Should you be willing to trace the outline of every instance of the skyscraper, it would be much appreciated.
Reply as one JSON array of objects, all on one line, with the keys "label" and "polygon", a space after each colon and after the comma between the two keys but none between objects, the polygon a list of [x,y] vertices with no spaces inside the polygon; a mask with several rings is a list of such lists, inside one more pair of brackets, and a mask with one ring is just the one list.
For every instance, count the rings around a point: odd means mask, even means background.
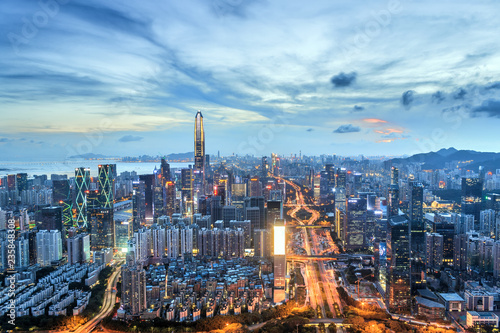
[{"label": "skyscraper", "polygon": [[194,155],[195,160],[193,174],[194,172],[195,184],[195,192],[200,195],[204,194],[205,172],[205,136],[203,122],[203,117],[200,110],[198,111],[195,117],[194,140]]},{"label": "skyscraper", "polygon": [[72,199],[70,184],[68,179],[61,180],[52,180],[53,200],[53,204],[62,207],[62,212],[63,224],[66,229],[72,228],[74,223],[73,218],[73,214],[72,210],[73,206]]},{"label": "skyscraper", "polygon": [[423,186],[421,183],[413,182],[410,185],[410,203],[409,212],[411,235],[411,245],[412,249],[423,250],[424,242],[424,233],[423,210]]},{"label": "skyscraper", "polygon": [[101,250],[107,248],[113,248],[115,243],[114,238],[114,219],[113,221],[114,213],[113,208],[97,208],[91,210],[91,219],[90,223],[91,227],[91,250],[94,251]]},{"label": "skyscraper", "polygon": [[87,208],[87,201],[86,194],[89,189],[90,185],[90,169],[81,167],[75,169],[75,177],[76,197],[75,201],[76,209],[76,219],[75,221],[78,227],[83,228],[88,228],[87,221],[88,217]]},{"label": "skyscraper", "polygon": [[386,295],[388,308],[392,312],[408,312],[411,306],[410,259],[409,221],[403,216],[395,216],[388,219],[387,232],[387,263],[388,267],[387,274],[387,288]]},{"label": "skyscraper", "polygon": [[367,236],[366,231],[367,209],[367,202],[365,198],[351,198],[347,200],[346,211],[346,217],[344,220],[345,225],[344,228],[344,237],[343,241],[345,249],[352,250],[358,250],[366,248],[367,244],[366,238]]},{"label": "skyscraper", "polygon": [[98,168],[99,195],[100,208],[108,208],[113,209],[114,201],[114,186],[115,180],[116,164],[107,164],[105,165],[99,165]]},{"label": "skyscraper", "polygon": [[474,230],[479,230],[480,216],[480,212],[482,208],[482,200],[483,180],[479,178],[462,178],[462,193],[461,202],[462,214],[462,218],[465,218],[465,215],[469,215],[469,214],[474,216]]},{"label": "skyscraper", "polygon": [[281,219],[275,221],[273,233],[274,235],[274,240],[273,244],[274,252],[273,254],[274,258],[274,286],[273,303],[279,303],[285,301],[285,287],[286,265],[285,227],[284,221]]}]

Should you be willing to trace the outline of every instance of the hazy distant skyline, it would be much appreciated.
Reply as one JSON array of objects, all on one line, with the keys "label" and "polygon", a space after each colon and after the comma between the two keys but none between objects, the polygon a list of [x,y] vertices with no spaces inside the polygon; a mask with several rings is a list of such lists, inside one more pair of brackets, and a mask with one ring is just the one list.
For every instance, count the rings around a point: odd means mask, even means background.
[{"label": "hazy distant skyline", "polygon": [[74,154],[89,153],[119,156],[155,155],[193,151],[193,130],[196,111],[201,110],[204,117],[207,153],[268,155],[272,152],[284,154],[394,155],[413,154],[448,147],[499,152],[497,134],[500,123],[500,53],[498,41],[500,3],[493,1],[391,1],[362,3],[330,2],[217,0],[172,2],[46,0],[38,1],[3,0],[0,4],[0,67],[0,151],[2,160],[29,160],[62,159]]}]

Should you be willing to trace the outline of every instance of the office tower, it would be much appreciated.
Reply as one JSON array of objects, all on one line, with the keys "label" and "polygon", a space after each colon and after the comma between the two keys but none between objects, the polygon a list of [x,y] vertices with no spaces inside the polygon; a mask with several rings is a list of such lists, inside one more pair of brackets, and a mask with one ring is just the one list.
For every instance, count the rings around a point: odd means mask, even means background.
[{"label": "office tower", "polygon": [[325,170],[327,174],[328,182],[330,187],[335,187],[335,168],[333,164],[326,164],[325,166]]},{"label": "office tower", "polygon": [[410,192],[409,213],[411,236],[411,248],[418,251],[423,251],[424,241],[424,235],[425,229],[423,219],[423,184],[415,182],[410,182]]},{"label": "office tower", "polygon": [[263,258],[268,256],[270,252],[266,246],[268,244],[269,234],[270,234],[267,230],[263,229],[257,229],[253,231],[254,249],[254,256]]},{"label": "office tower", "polygon": [[67,239],[67,246],[68,264],[72,265],[73,264],[86,262],[90,260],[90,235],[86,234],[79,234],[74,236]]},{"label": "office tower", "polygon": [[161,165],[160,172],[163,183],[163,186],[165,186],[166,182],[170,181],[171,180],[170,167],[169,163],[163,158],[161,160]]},{"label": "office tower", "polygon": [[37,263],[43,267],[47,266],[51,266],[52,262],[58,262],[62,257],[62,243],[61,232],[58,230],[39,230],[36,237],[37,251]]},{"label": "office tower", "polygon": [[434,219],[430,224],[430,228],[433,233],[437,233],[443,237],[443,245],[442,252],[443,262],[443,266],[448,267],[453,267],[454,245],[454,238],[456,234],[455,228],[455,224],[451,219],[445,219],[440,215],[436,215]]},{"label": "office tower", "polygon": [[251,221],[247,220],[241,221],[232,220],[231,222],[230,220],[230,228],[234,230],[238,230],[239,229],[243,230],[244,234],[244,248],[246,249],[250,249],[252,245],[251,244],[251,238],[252,240],[251,233]]},{"label": "office tower", "polygon": [[166,205],[165,199],[163,181],[161,172],[155,168],[153,173],[154,177],[153,198],[153,210],[154,222],[156,222],[157,218],[164,215],[164,208]]},{"label": "office tower", "polygon": [[[245,209],[249,207],[256,207],[259,209],[260,219],[260,228],[263,229],[266,227],[266,223],[265,225],[266,220],[265,203],[264,197],[260,196],[261,197],[248,197],[244,199],[244,205]],[[248,218],[244,216],[244,219],[250,219]]]},{"label": "office tower", "polygon": [[175,212],[175,208],[176,192],[175,183],[172,181],[167,181],[165,185],[166,205],[165,213],[166,215],[171,217]]},{"label": "office tower", "polygon": [[262,196],[262,185],[258,177],[252,177],[249,182],[249,197],[258,197]]},{"label": "office tower", "polygon": [[81,167],[75,169],[75,188],[76,200],[75,198],[76,217],[75,222],[79,228],[88,228],[88,223],[87,200],[86,195],[90,188],[90,169]]},{"label": "office tower", "polygon": [[100,208],[113,209],[114,201],[114,195],[115,191],[114,186],[115,182],[116,164],[108,164],[104,165],[99,165],[98,168],[99,198]]},{"label": "office tower", "polygon": [[344,236],[343,240],[345,250],[360,250],[365,249],[367,244],[366,239],[366,231],[367,205],[366,199],[362,198],[351,198],[347,201],[346,210],[346,217],[344,220]]},{"label": "office tower", "polygon": [[247,207],[245,211],[245,220],[250,220],[251,226],[251,231],[253,235],[253,231],[258,229],[262,229],[262,224],[260,218],[260,211],[258,207]]},{"label": "office tower", "polygon": [[235,220],[239,218],[239,216],[237,208],[234,206],[227,206],[227,205],[222,208],[222,218],[224,222],[224,228],[229,228],[230,226],[230,222],[231,220]]},{"label": "office tower", "polygon": [[480,212],[482,208],[482,198],[483,180],[479,178],[462,178],[462,193],[461,202],[462,214],[462,218],[469,214],[474,216],[474,230],[479,230]]},{"label": "office tower", "polygon": [[210,200],[210,209],[211,223],[213,224],[217,221],[222,219],[222,202],[221,197],[217,196],[213,196]]},{"label": "office tower", "polygon": [[193,190],[193,178],[192,169],[181,169],[181,188],[183,213],[190,215],[194,213]]},{"label": "office tower", "polygon": [[200,111],[198,111],[195,117],[194,140],[194,149],[195,154],[194,161],[194,167],[193,171],[195,180],[194,181],[195,192],[200,195],[204,195],[205,173],[205,136],[203,122],[203,117]]},{"label": "office tower", "polygon": [[63,222],[62,207],[56,206],[51,207],[46,207],[41,209],[40,214],[36,219],[37,221],[37,225],[39,230],[58,230],[62,232],[64,230],[62,222]]},{"label": "office tower", "polygon": [[337,170],[335,176],[335,188],[341,188],[345,189],[347,184],[347,172],[345,168],[337,168]]},{"label": "office tower", "polygon": [[54,206],[59,206],[62,208],[63,226],[68,229],[74,226],[72,207],[73,209],[73,202],[71,190],[69,181],[66,179],[64,180],[53,180],[52,183],[53,200]]},{"label": "office tower", "polygon": [[435,233],[425,233],[426,255],[425,254],[426,266],[427,269],[431,269],[437,271],[441,270],[443,262],[443,236],[439,234]]},{"label": "office tower", "polygon": [[131,223],[128,221],[115,220],[114,223],[114,240],[115,238],[114,248],[122,251],[127,248],[127,244],[128,240],[132,237],[134,232],[132,228],[133,228],[133,222]]},{"label": "office tower", "polygon": [[[489,193],[484,196],[485,201],[485,209],[491,209],[498,213],[499,211],[500,213],[500,194],[496,193]],[[497,177],[500,177],[500,174],[497,174]]]},{"label": "office tower", "polygon": [[167,254],[168,258],[176,259],[179,255],[179,229],[174,227],[175,228],[170,228],[166,230],[166,240]]},{"label": "office tower", "polygon": [[399,170],[395,167],[391,167],[391,178],[390,185],[399,185]]},{"label": "office tower", "polygon": [[273,244],[274,250],[273,254],[274,264],[274,288],[273,301],[275,304],[280,303],[285,301],[285,277],[287,273],[286,270],[286,248],[285,244],[286,240],[284,220],[276,220],[275,223],[273,233],[274,233],[273,240],[274,240]]},{"label": "office tower", "polygon": [[387,216],[390,217],[399,215],[400,200],[400,196],[399,185],[395,184],[393,185],[391,184],[389,188],[389,205],[388,212]]},{"label": "office tower", "polygon": [[141,266],[135,263],[135,255],[133,251],[127,252],[126,264],[121,267],[122,284],[122,297],[121,302],[125,311],[131,316],[138,317],[142,312],[146,310],[147,305],[146,298],[146,272]]},{"label": "office tower", "polygon": [[16,182],[16,175],[14,174],[10,174],[8,175],[7,176],[7,189],[10,191],[16,190],[17,189]]},{"label": "office tower", "polygon": [[91,240],[91,247],[92,251],[101,250],[107,248],[114,248],[114,213],[113,208],[95,208],[90,211]]},{"label": "office tower", "polygon": [[387,305],[390,311],[399,313],[404,312],[409,312],[411,304],[410,256],[409,222],[403,215],[389,218],[387,229],[387,263],[388,267],[387,274],[387,290],[386,295],[387,301]]},{"label": "office tower", "polygon": [[28,177],[27,173],[18,173],[16,176],[16,187],[18,192],[20,193],[23,191],[29,190],[28,189]]},{"label": "office tower", "polygon": [[264,178],[266,178],[268,174],[269,167],[267,158],[268,158],[267,156],[263,156],[262,158],[261,169],[261,176]]},{"label": "office tower", "polygon": [[138,179],[144,183],[144,222],[148,225],[153,224],[154,216],[154,189],[155,179],[153,174],[149,174],[147,175],[140,175]]},{"label": "office tower", "polygon": [[146,209],[145,200],[145,183],[143,180],[133,181],[132,204],[133,209],[132,212],[132,232],[136,232],[145,221],[145,213]]}]

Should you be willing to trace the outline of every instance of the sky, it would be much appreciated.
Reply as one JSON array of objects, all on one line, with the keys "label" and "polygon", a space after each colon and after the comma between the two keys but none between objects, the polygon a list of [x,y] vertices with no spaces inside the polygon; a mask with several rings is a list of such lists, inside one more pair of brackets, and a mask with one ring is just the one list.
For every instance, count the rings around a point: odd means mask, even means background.
[{"label": "sky", "polygon": [[114,156],[162,155],[193,151],[194,118],[198,109],[204,116],[207,153],[268,155],[272,153],[314,155],[326,154],[351,155],[409,155],[451,147],[484,151],[499,151],[500,105],[499,1],[407,1],[401,0],[353,2],[340,1],[190,0],[185,1],[1,0],[0,8],[0,160],[59,160],[86,153]]}]

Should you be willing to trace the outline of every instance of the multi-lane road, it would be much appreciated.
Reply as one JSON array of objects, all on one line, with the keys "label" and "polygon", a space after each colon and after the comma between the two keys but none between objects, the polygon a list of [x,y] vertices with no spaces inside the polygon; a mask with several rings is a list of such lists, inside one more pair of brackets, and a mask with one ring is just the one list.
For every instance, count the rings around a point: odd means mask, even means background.
[{"label": "multi-lane road", "polygon": [[[307,288],[310,305],[315,309],[319,306],[321,312],[317,314],[324,318],[332,314],[335,318],[334,302],[341,306],[334,279],[327,273],[324,261],[313,258],[296,259],[303,263],[302,272]],[[310,198],[304,195],[301,187],[291,181],[281,178],[295,193],[295,203],[293,206],[289,204],[290,209],[287,214],[300,225],[313,225],[320,220],[320,214],[316,207]],[[303,245],[307,255],[316,255],[325,252],[324,246],[328,247],[328,251],[338,253],[338,249],[334,245],[333,241],[323,245],[323,249],[320,248],[319,239],[314,229],[302,228]],[[296,215],[301,209],[307,211],[311,216],[306,220],[301,219]],[[326,304],[324,304],[323,295],[325,295]]]},{"label": "multi-lane road", "polygon": [[113,308],[116,303],[116,294],[115,290],[121,271],[120,267],[116,267],[114,271],[108,280],[108,284],[105,292],[104,301],[100,311],[98,315],[88,321],[77,329],[74,331],[77,333],[91,332],[100,322],[112,312]]}]

